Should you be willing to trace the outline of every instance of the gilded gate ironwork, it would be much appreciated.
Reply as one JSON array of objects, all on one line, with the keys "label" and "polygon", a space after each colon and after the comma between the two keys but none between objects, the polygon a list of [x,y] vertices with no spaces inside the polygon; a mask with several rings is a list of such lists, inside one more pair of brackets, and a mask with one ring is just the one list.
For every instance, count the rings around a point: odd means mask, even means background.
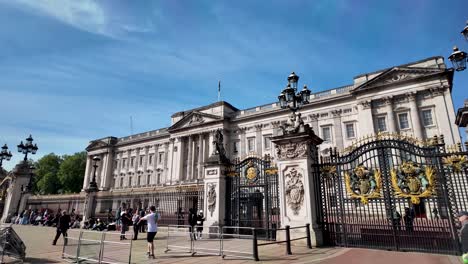
[{"label": "gilded gate ironwork", "polygon": [[279,227],[279,199],[278,178],[277,169],[273,167],[269,155],[262,158],[252,155],[241,161],[237,160],[231,164],[226,174],[226,214],[225,225],[231,226],[248,227],[253,227],[257,228],[259,237],[266,239],[274,239],[276,234],[275,229]]},{"label": "gilded gate ironwork", "polygon": [[373,137],[369,137],[340,154],[331,149],[331,156],[322,159],[315,172],[316,192],[320,194],[317,198],[322,205],[317,207],[318,221],[324,232],[324,237],[327,244],[350,247],[362,247],[404,251],[415,251],[450,254],[459,254],[456,213],[468,209],[468,170],[467,151],[463,151],[460,143],[454,147],[446,147],[442,136],[423,142],[405,136],[381,133]]}]

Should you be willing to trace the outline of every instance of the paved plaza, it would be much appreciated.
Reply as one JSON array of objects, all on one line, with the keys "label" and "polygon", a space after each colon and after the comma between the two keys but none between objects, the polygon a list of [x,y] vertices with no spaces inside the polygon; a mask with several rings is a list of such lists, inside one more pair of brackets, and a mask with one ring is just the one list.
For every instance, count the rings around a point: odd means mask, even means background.
[{"label": "paved plaza", "polygon": [[[309,249],[304,246],[292,246],[293,255],[289,256],[285,256],[285,249],[284,245],[271,245],[259,247],[260,262],[256,262],[252,260],[244,259],[233,257],[227,257],[223,260],[220,256],[199,255],[191,256],[187,253],[180,252],[178,253],[171,251],[165,254],[167,234],[162,227],[156,238],[156,260],[148,260],[146,256],[146,247],[145,234],[141,235],[138,241],[134,241],[132,249],[132,263],[202,263],[206,264],[217,263],[227,263],[231,264],[246,263],[270,263],[274,264],[287,263],[299,263],[342,264],[407,263],[442,264],[460,264],[459,257],[421,253],[403,252],[395,252],[379,250],[356,249],[342,248],[317,248]],[[59,239],[57,246],[52,246],[51,242],[55,232],[55,228],[31,226],[21,226],[15,225],[14,228],[26,245],[26,263],[66,263],[61,257],[62,252],[63,238]],[[118,259],[126,258],[127,254],[123,247],[113,247],[105,249],[107,254]],[[250,241],[244,240],[235,242],[241,247],[251,244]],[[70,237],[78,233],[77,230],[70,230]]]}]

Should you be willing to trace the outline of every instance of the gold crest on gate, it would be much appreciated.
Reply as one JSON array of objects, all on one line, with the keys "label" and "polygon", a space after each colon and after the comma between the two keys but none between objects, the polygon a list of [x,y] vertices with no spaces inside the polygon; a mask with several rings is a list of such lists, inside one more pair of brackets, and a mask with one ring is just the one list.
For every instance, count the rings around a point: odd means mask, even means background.
[{"label": "gold crest on gate", "polygon": [[248,182],[255,182],[256,179],[258,175],[258,171],[256,166],[254,165],[252,161],[250,161],[247,166],[247,168],[245,174],[246,179],[247,177]]}]

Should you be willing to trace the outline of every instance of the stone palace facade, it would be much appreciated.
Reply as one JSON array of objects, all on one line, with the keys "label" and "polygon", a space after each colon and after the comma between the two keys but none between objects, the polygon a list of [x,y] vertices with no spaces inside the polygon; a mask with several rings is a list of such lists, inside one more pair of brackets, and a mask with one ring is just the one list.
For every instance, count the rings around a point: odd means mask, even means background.
[{"label": "stone palace facade", "polygon": [[[213,137],[218,128],[223,132],[226,155],[229,159],[241,158],[253,154],[260,156],[267,154],[276,157],[275,147],[270,140],[277,132],[278,127],[288,119],[289,110],[280,108],[278,102],[241,110],[223,100],[206,106],[175,113],[171,117],[171,126],[121,138],[108,137],[91,141],[87,148],[88,158],[83,190],[87,188],[94,172],[92,158],[97,155],[101,160],[96,172],[96,180],[100,192],[96,211],[103,212],[109,208],[116,209],[122,201],[132,203],[132,194],[156,192],[172,186],[203,184],[204,174],[204,164],[213,152]],[[452,90],[453,70],[446,67],[443,57],[432,57],[420,61],[356,76],[352,84],[311,94],[309,103],[300,110],[302,118],[324,142],[319,147],[320,156],[328,156],[330,147],[343,150],[361,137],[381,132],[406,134],[421,139],[427,139],[437,135],[444,135],[446,144],[454,144],[460,141],[459,131],[455,123],[455,112],[452,100]]]}]

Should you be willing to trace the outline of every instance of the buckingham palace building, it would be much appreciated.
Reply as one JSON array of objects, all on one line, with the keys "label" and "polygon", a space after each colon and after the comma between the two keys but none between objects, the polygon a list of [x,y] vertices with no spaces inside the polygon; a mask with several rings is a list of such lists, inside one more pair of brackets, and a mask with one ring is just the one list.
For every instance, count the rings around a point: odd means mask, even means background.
[{"label": "buckingham palace building", "polygon": [[[241,160],[250,155],[271,157],[274,161],[276,154],[275,147],[270,138],[276,136],[279,127],[288,120],[290,110],[281,108],[278,102],[257,106],[247,109],[239,109],[224,100],[204,106],[175,113],[171,116],[171,126],[120,138],[108,137],[92,140],[86,149],[88,154],[83,190],[87,189],[94,173],[99,190],[94,209],[97,214],[105,212],[110,209],[115,210],[123,203],[133,208],[154,204],[160,208],[170,206],[167,214],[172,217],[194,206],[198,209],[206,208],[202,202],[207,199],[197,191],[203,190],[204,174],[204,166],[214,151],[214,138],[217,131],[222,132],[226,157],[232,160]],[[455,144],[460,142],[460,134],[455,122],[455,112],[452,99],[452,84],[454,71],[446,66],[443,57],[432,57],[423,60],[355,76],[350,84],[335,88],[310,94],[309,103],[303,106],[299,112],[302,119],[323,141],[318,150],[319,155],[325,157],[330,155],[330,149],[344,150],[361,138],[381,132],[402,134],[423,140],[431,138],[435,135],[444,135],[446,144]],[[188,198],[184,201],[169,196],[182,191]],[[96,161],[95,156],[100,159],[96,167]]]}]

